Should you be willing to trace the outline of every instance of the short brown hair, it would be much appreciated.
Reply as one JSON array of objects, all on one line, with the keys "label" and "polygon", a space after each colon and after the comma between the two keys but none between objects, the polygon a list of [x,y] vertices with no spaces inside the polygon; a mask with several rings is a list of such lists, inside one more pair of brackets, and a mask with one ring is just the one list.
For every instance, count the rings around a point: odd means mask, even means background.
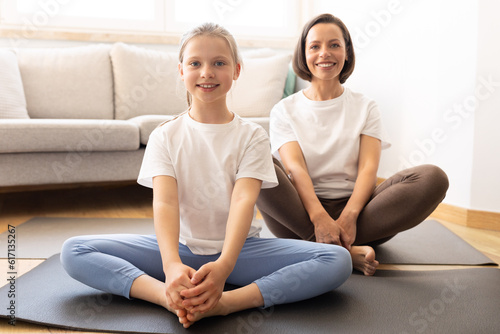
[{"label": "short brown hair", "polygon": [[305,53],[305,42],[310,29],[314,26],[320,23],[329,23],[337,25],[341,29],[346,46],[347,59],[339,76],[340,83],[343,84],[352,73],[355,65],[355,56],[351,36],[345,24],[338,18],[330,14],[326,13],[318,16],[309,21],[304,27],[300,38],[295,49],[292,63],[295,73],[301,78],[308,81],[312,81],[312,74],[307,65]]}]

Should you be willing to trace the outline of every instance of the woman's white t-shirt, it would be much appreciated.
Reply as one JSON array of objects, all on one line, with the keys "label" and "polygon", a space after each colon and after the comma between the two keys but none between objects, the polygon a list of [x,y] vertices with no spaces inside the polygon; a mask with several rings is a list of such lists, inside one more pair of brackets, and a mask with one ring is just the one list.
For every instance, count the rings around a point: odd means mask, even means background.
[{"label": "woman's white t-shirt", "polygon": [[[278,184],[270,151],[269,139],[264,129],[255,123],[243,120],[236,114],[231,122],[224,124],[208,124],[196,122],[186,113],[155,129],[149,139],[138,179],[139,184],[152,188],[152,177],[163,175],[174,177],[177,181],[180,217],[180,242],[188,246],[193,253],[205,255],[218,253],[222,250],[229,211],[231,196],[236,180],[247,177],[262,180],[262,188],[271,188]],[[247,237],[258,236],[261,228],[260,224],[254,220]]]},{"label": "woman's white t-shirt", "polygon": [[271,150],[276,157],[281,160],[278,150],[286,143],[296,141],[300,145],[317,197],[333,199],[351,196],[357,178],[360,138],[362,134],[379,139],[382,143],[382,149],[390,146],[386,133],[383,128],[379,109],[375,102],[358,93],[353,92],[345,87],[343,94],[335,99],[323,101],[312,101],[305,96],[302,90],[282,100],[272,109],[270,119],[270,128]]}]

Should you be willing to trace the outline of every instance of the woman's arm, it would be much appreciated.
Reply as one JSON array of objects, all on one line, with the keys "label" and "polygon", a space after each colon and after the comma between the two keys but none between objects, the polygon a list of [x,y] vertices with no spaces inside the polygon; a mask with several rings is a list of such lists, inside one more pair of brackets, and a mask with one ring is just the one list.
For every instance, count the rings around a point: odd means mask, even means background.
[{"label": "woman's arm", "polygon": [[195,270],[187,266],[183,265],[179,256],[179,236],[180,230],[179,209],[177,189],[177,184],[175,178],[168,176],[157,176],[153,178],[153,192],[154,196],[153,201],[154,223],[155,231],[162,259],[163,268],[166,278],[165,282],[167,299],[169,306],[175,309],[183,309],[180,293],[183,290],[194,287],[190,280],[195,272]]},{"label": "woman's arm", "polygon": [[236,181],[231,197],[231,201],[223,248],[220,256],[215,262],[211,262],[204,265],[195,273],[191,281],[197,287],[180,293],[186,299],[183,305],[193,313],[209,311],[217,302],[221,297],[225,281],[232,271],[236,263],[236,261],[247,238],[253,217],[255,203],[260,192],[262,181],[251,178],[241,178]]},{"label": "woman's arm", "polygon": [[347,232],[347,243],[351,246],[356,237],[356,224],[358,216],[370,198],[375,188],[377,175],[381,153],[381,141],[373,137],[361,134],[358,167],[358,173],[353,192],[346,206],[337,220],[338,224]]},{"label": "woman's arm", "polygon": [[344,232],[341,228],[326,211],[323,207],[315,193],[313,184],[308,172],[306,163],[302,151],[298,142],[294,141],[283,144],[279,150],[280,155],[285,168],[291,177],[291,179],[315,228],[316,242],[328,243],[347,246],[344,241]]}]

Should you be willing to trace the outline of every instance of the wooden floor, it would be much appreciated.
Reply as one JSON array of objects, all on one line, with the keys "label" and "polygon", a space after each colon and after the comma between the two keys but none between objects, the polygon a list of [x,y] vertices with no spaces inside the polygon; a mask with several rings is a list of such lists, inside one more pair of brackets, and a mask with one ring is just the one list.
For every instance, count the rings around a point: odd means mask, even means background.
[{"label": "wooden floor", "polygon": [[[0,233],[6,231],[9,224],[16,226],[34,217],[67,217],[148,218],[152,217],[152,190],[136,185],[120,185],[108,186],[102,187],[86,187],[82,188],[9,193],[0,193]],[[448,228],[500,265],[500,231],[481,230],[462,226],[453,223],[439,220]],[[14,326],[9,325],[3,318],[0,322],[0,333],[96,333],[92,332],[71,331],[19,322]],[[466,268],[461,266],[423,266],[381,265],[380,269],[393,270],[437,270]],[[41,260],[21,260],[17,260],[19,274],[25,273],[44,261]],[[0,260],[2,273],[7,272],[7,260]],[[2,249],[0,254],[6,254]],[[0,286],[5,284],[1,281]]]}]

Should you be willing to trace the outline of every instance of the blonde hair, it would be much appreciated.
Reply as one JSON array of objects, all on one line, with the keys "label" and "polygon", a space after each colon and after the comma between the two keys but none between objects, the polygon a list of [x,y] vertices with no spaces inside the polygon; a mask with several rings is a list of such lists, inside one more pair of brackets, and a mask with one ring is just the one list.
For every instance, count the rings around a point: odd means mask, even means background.
[{"label": "blonde hair", "polygon": [[[217,24],[208,22],[200,25],[185,33],[182,38],[180,44],[179,57],[179,61],[182,65],[184,57],[184,53],[187,45],[193,38],[200,36],[206,36],[223,38],[227,42],[230,49],[232,58],[235,64],[242,64],[241,57],[235,39],[229,31],[223,27]],[[188,106],[191,106],[191,94],[187,91],[187,98]]]}]

